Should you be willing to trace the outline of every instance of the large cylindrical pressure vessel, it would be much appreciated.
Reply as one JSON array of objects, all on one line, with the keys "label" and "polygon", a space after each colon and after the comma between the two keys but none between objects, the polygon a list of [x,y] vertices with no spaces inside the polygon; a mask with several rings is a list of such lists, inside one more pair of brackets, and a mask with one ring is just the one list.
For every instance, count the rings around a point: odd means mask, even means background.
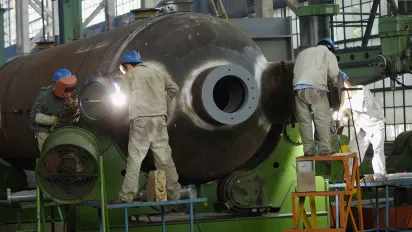
[{"label": "large cylindrical pressure vessel", "polygon": [[[272,151],[279,133],[271,133],[274,127],[268,122],[261,108],[261,74],[267,62],[257,45],[245,34],[229,21],[205,15],[192,13],[170,13],[142,21],[138,21],[121,28],[13,60],[0,69],[0,90],[1,110],[0,147],[1,157],[15,165],[26,168],[34,168],[34,161],[39,155],[33,132],[30,128],[28,112],[40,88],[51,84],[54,72],[59,68],[68,68],[78,77],[79,89],[95,74],[106,78],[121,79],[122,75],[119,66],[123,53],[130,49],[136,49],[142,56],[145,64],[168,74],[179,86],[180,92],[169,106],[168,127],[173,156],[181,181],[194,183],[213,180],[227,174],[243,165],[253,158]],[[109,124],[117,130],[117,141],[127,154],[128,131],[127,120],[114,120]],[[104,112],[92,106],[83,105],[90,118],[98,119]],[[99,86],[84,87],[84,94],[99,95]],[[149,164],[145,162],[143,169],[147,169]]]}]

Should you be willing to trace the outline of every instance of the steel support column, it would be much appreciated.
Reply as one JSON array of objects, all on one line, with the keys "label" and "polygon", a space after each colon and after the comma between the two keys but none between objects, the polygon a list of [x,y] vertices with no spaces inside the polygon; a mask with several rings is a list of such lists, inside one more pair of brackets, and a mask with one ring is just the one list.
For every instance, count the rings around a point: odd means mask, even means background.
[{"label": "steel support column", "polygon": [[5,10],[1,8],[0,9],[0,29],[1,27],[0,34],[0,66],[2,66],[5,62],[5,50],[4,33],[4,17],[3,17]]},{"label": "steel support column", "polygon": [[114,27],[115,9],[115,0],[104,0],[106,1],[105,8],[106,27],[106,29],[107,31],[113,29]]},{"label": "steel support column", "polygon": [[385,16],[388,15],[388,1],[386,0],[380,0],[380,14],[381,16]]},{"label": "steel support column", "polygon": [[16,43],[17,50],[17,54],[20,55],[25,55],[30,53],[31,49],[30,50],[29,28],[29,14],[28,12],[29,0],[18,0],[20,1],[16,1],[16,33],[17,45]]},{"label": "steel support column", "polygon": [[58,1],[52,1],[52,8],[53,18],[52,16],[53,24],[53,33],[55,37],[55,44],[58,45],[60,43],[59,34],[60,33],[59,28],[59,16]]},{"label": "steel support column", "polygon": [[284,0],[285,5],[291,9],[295,14],[297,14],[299,5],[300,5],[298,1],[294,0]]},{"label": "steel support column", "polygon": [[261,18],[272,18],[273,16],[273,0],[256,0],[254,1],[255,9],[255,13],[256,17]]},{"label": "steel support column", "polygon": [[[30,0],[29,3],[32,8],[40,15],[41,15],[41,7],[42,3],[38,0]],[[49,8],[45,7],[44,10],[44,11],[47,16],[47,17],[51,18],[53,17],[53,13],[52,12]]]},{"label": "steel support column", "polygon": [[387,0],[390,8],[390,15],[398,15],[398,5],[397,7],[398,1],[396,0]]},{"label": "steel support column", "polygon": [[363,35],[362,42],[362,47],[367,46],[370,36],[375,19],[375,18],[380,1],[381,0],[374,0],[373,3],[370,13],[372,14],[369,17],[367,25],[364,36]]},{"label": "steel support column", "polygon": [[59,16],[60,43],[62,44],[68,42],[82,38],[83,31],[82,20],[81,5],[81,1],[75,0],[58,0]]}]

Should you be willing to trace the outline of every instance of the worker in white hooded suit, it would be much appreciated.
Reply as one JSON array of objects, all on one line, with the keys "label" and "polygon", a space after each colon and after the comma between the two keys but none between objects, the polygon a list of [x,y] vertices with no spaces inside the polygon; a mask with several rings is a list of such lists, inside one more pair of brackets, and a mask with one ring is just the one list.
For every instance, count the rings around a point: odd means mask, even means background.
[{"label": "worker in white hooded suit", "polygon": [[[384,156],[385,121],[383,109],[381,107],[376,101],[371,91],[365,86],[360,85],[356,86],[352,86],[346,76],[345,83],[345,88],[351,89],[361,89],[359,90],[346,90],[342,92],[343,103],[340,109],[339,115],[341,115],[343,120],[346,121],[351,118],[351,113],[353,113],[353,118],[356,136],[352,136],[349,143],[348,152],[356,152],[358,155],[359,165],[364,159],[366,151],[371,143],[372,144],[374,153],[372,161],[372,165],[374,173],[373,177],[375,181],[382,181],[386,173],[385,154]],[[348,164],[352,167],[352,161]],[[357,143],[359,143],[359,150],[357,144]]]}]

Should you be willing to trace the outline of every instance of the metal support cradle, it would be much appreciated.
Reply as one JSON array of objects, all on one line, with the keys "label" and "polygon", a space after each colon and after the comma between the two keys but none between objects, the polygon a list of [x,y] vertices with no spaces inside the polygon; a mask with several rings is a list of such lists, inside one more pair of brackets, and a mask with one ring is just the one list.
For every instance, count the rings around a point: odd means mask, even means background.
[{"label": "metal support cradle", "polygon": [[[164,207],[168,205],[189,204],[190,210],[190,232],[194,232],[193,220],[194,222],[194,208],[192,204],[202,202],[207,202],[207,198],[197,198],[193,199],[177,200],[172,201],[154,202],[137,202],[133,203],[115,204],[108,204],[106,209],[113,209],[124,208],[125,218],[125,231],[128,232],[129,223],[128,216],[128,208],[138,207],[159,206],[161,207],[162,232],[166,232],[166,224]],[[100,202],[92,201],[87,201],[80,204],[82,206],[88,206],[93,207],[98,209],[100,231],[103,232],[103,224],[106,223],[102,220],[101,211],[101,206]]]}]

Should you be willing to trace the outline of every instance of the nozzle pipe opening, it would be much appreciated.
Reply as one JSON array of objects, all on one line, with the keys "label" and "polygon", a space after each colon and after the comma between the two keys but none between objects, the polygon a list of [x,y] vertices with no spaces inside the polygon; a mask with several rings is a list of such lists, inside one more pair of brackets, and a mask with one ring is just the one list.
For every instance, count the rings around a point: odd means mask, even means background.
[{"label": "nozzle pipe opening", "polygon": [[253,115],[258,105],[260,97],[256,81],[249,71],[242,67],[237,65],[232,64],[213,67],[205,70],[199,74],[192,87],[193,106],[199,117],[210,123],[220,125],[233,125],[241,123],[245,121]]}]

